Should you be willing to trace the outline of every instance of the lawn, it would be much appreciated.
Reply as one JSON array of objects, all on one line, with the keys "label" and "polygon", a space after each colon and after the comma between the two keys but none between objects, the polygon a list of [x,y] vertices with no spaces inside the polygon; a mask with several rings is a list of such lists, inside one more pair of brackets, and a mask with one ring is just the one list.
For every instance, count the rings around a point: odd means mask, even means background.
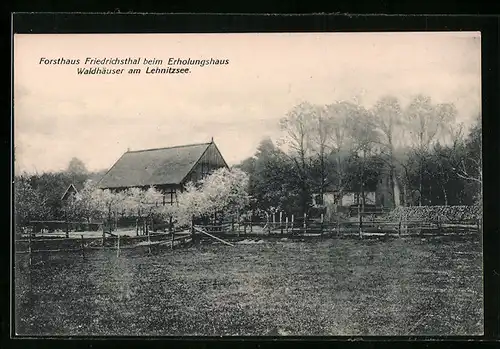
[{"label": "lawn", "polygon": [[118,258],[113,250],[90,250],[85,261],[77,254],[54,254],[47,260],[30,268],[16,266],[16,332],[20,335],[147,335],[166,336],[171,335],[234,336],[286,335],[317,336],[344,335],[479,335],[483,333],[482,258],[480,237],[472,236],[462,237],[363,239],[352,238],[305,241],[261,240],[257,243],[236,243],[234,247],[218,244],[206,244],[174,250],[165,249],[150,256],[143,250],[131,249],[123,250]]}]

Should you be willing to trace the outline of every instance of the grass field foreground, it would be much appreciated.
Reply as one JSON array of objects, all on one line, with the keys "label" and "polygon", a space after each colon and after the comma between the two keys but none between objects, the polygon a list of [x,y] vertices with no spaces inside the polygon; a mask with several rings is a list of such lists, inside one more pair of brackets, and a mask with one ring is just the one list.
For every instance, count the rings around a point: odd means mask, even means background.
[{"label": "grass field foreground", "polygon": [[456,237],[365,239],[332,239],[317,241],[302,241],[262,240],[258,243],[238,243],[233,247],[217,244],[207,244],[171,251],[167,249],[151,256],[134,249],[123,251],[119,258],[114,250],[92,250],[85,261],[73,254],[54,253],[44,263],[28,268],[16,266],[16,333],[20,335],[114,335],[127,336],[140,335],[175,336],[179,335],[228,336],[290,335],[294,336],[369,335],[481,335],[483,330],[482,248],[479,236]]}]

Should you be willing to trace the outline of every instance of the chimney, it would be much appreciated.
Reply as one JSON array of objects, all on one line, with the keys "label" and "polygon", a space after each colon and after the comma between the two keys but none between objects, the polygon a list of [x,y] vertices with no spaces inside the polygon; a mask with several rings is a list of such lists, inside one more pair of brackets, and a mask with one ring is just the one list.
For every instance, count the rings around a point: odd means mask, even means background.
[{"label": "chimney", "polygon": [[127,152],[131,151],[130,150],[130,147],[127,147]]},{"label": "chimney", "polygon": [[211,139],[211,143],[214,143],[214,140],[212,136]]}]

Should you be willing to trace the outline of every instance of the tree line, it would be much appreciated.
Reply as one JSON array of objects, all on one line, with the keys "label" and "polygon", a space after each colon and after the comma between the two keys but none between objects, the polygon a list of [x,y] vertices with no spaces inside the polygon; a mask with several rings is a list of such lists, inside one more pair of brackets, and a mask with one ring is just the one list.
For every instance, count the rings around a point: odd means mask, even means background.
[{"label": "tree line", "polygon": [[67,211],[64,206],[64,202],[62,196],[68,187],[72,184],[80,188],[84,186],[84,183],[90,180],[96,182],[106,172],[105,170],[96,172],[88,171],[83,162],[77,158],[72,158],[65,170],[55,172],[33,173],[15,173],[13,193],[15,216],[16,223],[23,225],[29,220],[62,220],[66,219]]},{"label": "tree line", "polygon": [[[266,138],[261,141],[255,154],[229,170],[218,170],[199,184],[190,183],[178,199],[178,204],[171,206],[157,205],[162,195],[154,187],[147,190],[131,189],[119,193],[99,190],[94,186],[106,171],[89,172],[81,160],[73,158],[66,170],[54,173],[32,174],[17,174],[14,180],[15,224],[25,225],[29,220],[79,220],[100,219],[109,221],[126,216],[144,219],[167,219],[171,217],[184,225],[195,216],[200,217],[225,211],[238,217],[244,217],[249,211],[256,214],[278,210],[300,215],[311,210],[313,193],[323,197],[325,193],[334,190],[338,198],[345,192],[359,192],[360,204],[365,205],[366,192],[375,190],[382,180],[386,181],[390,206],[447,205],[470,205],[481,202],[482,176],[481,149],[481,122],[479,114],[469,129],[457,121],[457,110],[452,103],[436,104],[428,96],[418,95],[404,108],[396,97],[385,96],[370,108],[366,108],[355,102],[340,101],[325,105],[316,105],[306,102],[296,105],[279,121],[283,137],[275,139]],[[77,200],[63,201],[61,196],[70,184],[78,184],[81,189]]]},{"label": "tree line", "polygon": [[[174,224],[178,227],[188,227],[194,219],[210,219],[218,214],[222,217],[222,213],[226,216],[243,217],[250,201],[247,191],[248,185],[248,175],[239,169],[230,170],[225,168],[218,169],[202,180],[196,183],[187,183],[185,190],[179,193],[175,203],[163,205],[163,193],[153,186],[146,188],[131,188],[121,191],[101,190],[97,186],[101,173],[93,174],[85,170],[72,171],[70,163],[69,169],[61,172],[29,175],[23,174],[16,177],[14,183],[15,215],[16,228],[21,231],[30,225],[31,221],[43,221],[58,220],[66,222],[80,222],[81,224],[97,222],[106,224],[106,229],[116,230],[118,221],[124,219],[141,225],[141,230],[145,231],[155,222]],[[79,191],[63,201],[62,196],[68,185],[80,183],[82,187]],[[72,160],[72,163],[82,163],[78,160]]]},{"label": "tree line", "polygon": [[470,205],[481,201],[482,170],[481,155],[481,116],[476,117],[470,130],[457,121],[457,110],[453,103],[434,103],[429,96],[416,95],[405,108],[398,99],[392,96],[383,96],[369,109],[355,102],[339,101],[326,105],[317,105],[306,102],[296,105],[279,122],[284,137],[273,140],[269,138],[262,140],[254,156],[244,160],[237,166],[249,174],[249,194],[255,198],[256,208],[267,210],[275,208],[289,212],[305,213],[311,209],[312,194],[316,193],[322,199],[326,191],[335,191],[337,198],[341,198],[346,191],[359,193],[360,205],[366,204],[366,191],[373,191],[382,180],[386,181],[389,206],[456,205]]}]

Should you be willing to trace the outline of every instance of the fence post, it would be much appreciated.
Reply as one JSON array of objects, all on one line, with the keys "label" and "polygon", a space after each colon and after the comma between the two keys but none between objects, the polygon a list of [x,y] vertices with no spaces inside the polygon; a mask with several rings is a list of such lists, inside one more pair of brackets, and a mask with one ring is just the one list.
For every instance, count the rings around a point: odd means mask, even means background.
[{"label": "fence post", "polygon": [[324,222],[324,215],[325,214],[321,213],[321,217],[320,232],[321,236],[323,236]]},{"label": "fence post", "polygon": [[401,214],[399,218],[398,233],[398,237],[401,237],[402,221],[402,216]]},{"label": "fence post", "polygon": [[171,237],[171,250],[173,250],[174,246],[175,234],[172,230]]},{"label": "fence post", "polygon": [[69,223],[66,219],[66,238],[69,238]]},{"label": "fence post", "polygon": [[337,209],[336,216],[336,227],[337,227],[336,231],[336,235],[339,236],[340,234],[340,214]]},{"label": "fence post", "polygon": [[480,235],[481,231],[481,220],[479,217],[477,220],[477,226],[478,232]]},{"label": "fence post", "polygon": [[273,212],[272,223],[272,229],[274,230],[276,226],[275,224],[276,222],[276,212]]},{"label": "fence post", "polygon": [[151,254],[151,246],[150,233],[148,229],[147,233],[148,249],[148,254]]},{"label": "fence post", "polygon": [[117,257],[119,257],[120,253],[120,236],[121,235],[117,234]]},{"label": "fence post", "polygon": [[28,240],[29,245],[28,247],[29,261],[29,265],[31,268],[32,262],[32,239],[30,234],[29,238],[29,242]]},{"label": "fence post", "polygon": [[235,223],[234,225],[235,222],[234,221],[234,216],[231,216],[231,230],[233,233],[235,229],[234,228]]},{"label": "fence post", "polygon": [[280,210],[279,218],[279,222],[281,233],[282,234],[283,234],[283,230],[282,217],[283,212],[281,211]]},{"label": "fence post", "polygon": [[82,256],[85,261],[85,257],[84,242],[84,238],[82,234],[81,236],[81,240]]},{"label": "fence post", "polygon": [[136,236],[139,236],[139,221],[138,223],[139,219],[137,217],[135,221],[136,225]]},{"label": "fence post", "polygon": [[254,232],[253,231],[253,211],[251,211],[250,220],[250,233]]},{"label": "fence post", "polygon": [[358,205],[358,209],[359,225],[359,237],[362,238],[362,228],[363,222],[361,209],[359,203]]},{"label": "fence post", "polygon": [[[194,217],[192,217],[191,221],[191,225],[190,230],[193,243],[196,244],[196,240],[194,226]],[[172,249],[173,247],[173,239],[172,241]]]},{"label": "fence post", "polygon": [[294,223],[294,214],[292,214],[291,219],[291,232],[293,235]]},{"label": "fence post", "polygon": [[289,229],[288,224],[288,219],[289,221],[288,214],[285,219],[285,226],[286,234],[288,234],[288,227]]},{"label": "fence post", "polygon": [[237,237],[240,237],[240,219],[241,219],[239,215],[237,217]]},{"label": "fence post", "polygon": [[104,223],[103,221],[101,225],[102,229],[102,248],[104,248],[105,242],[105,232],[104,227]]},{"label": "fence post", "polygon": [[307,232],[307,213],[304,212],[304,223],[303,221],[304,234],[308,233]]},{"label": "fence post", "polygon": [[269,215],[266,211],[266,222],[265,227],[267,227],[268,236],[269,235],[271,234],[272,224],[269,217]]}]

